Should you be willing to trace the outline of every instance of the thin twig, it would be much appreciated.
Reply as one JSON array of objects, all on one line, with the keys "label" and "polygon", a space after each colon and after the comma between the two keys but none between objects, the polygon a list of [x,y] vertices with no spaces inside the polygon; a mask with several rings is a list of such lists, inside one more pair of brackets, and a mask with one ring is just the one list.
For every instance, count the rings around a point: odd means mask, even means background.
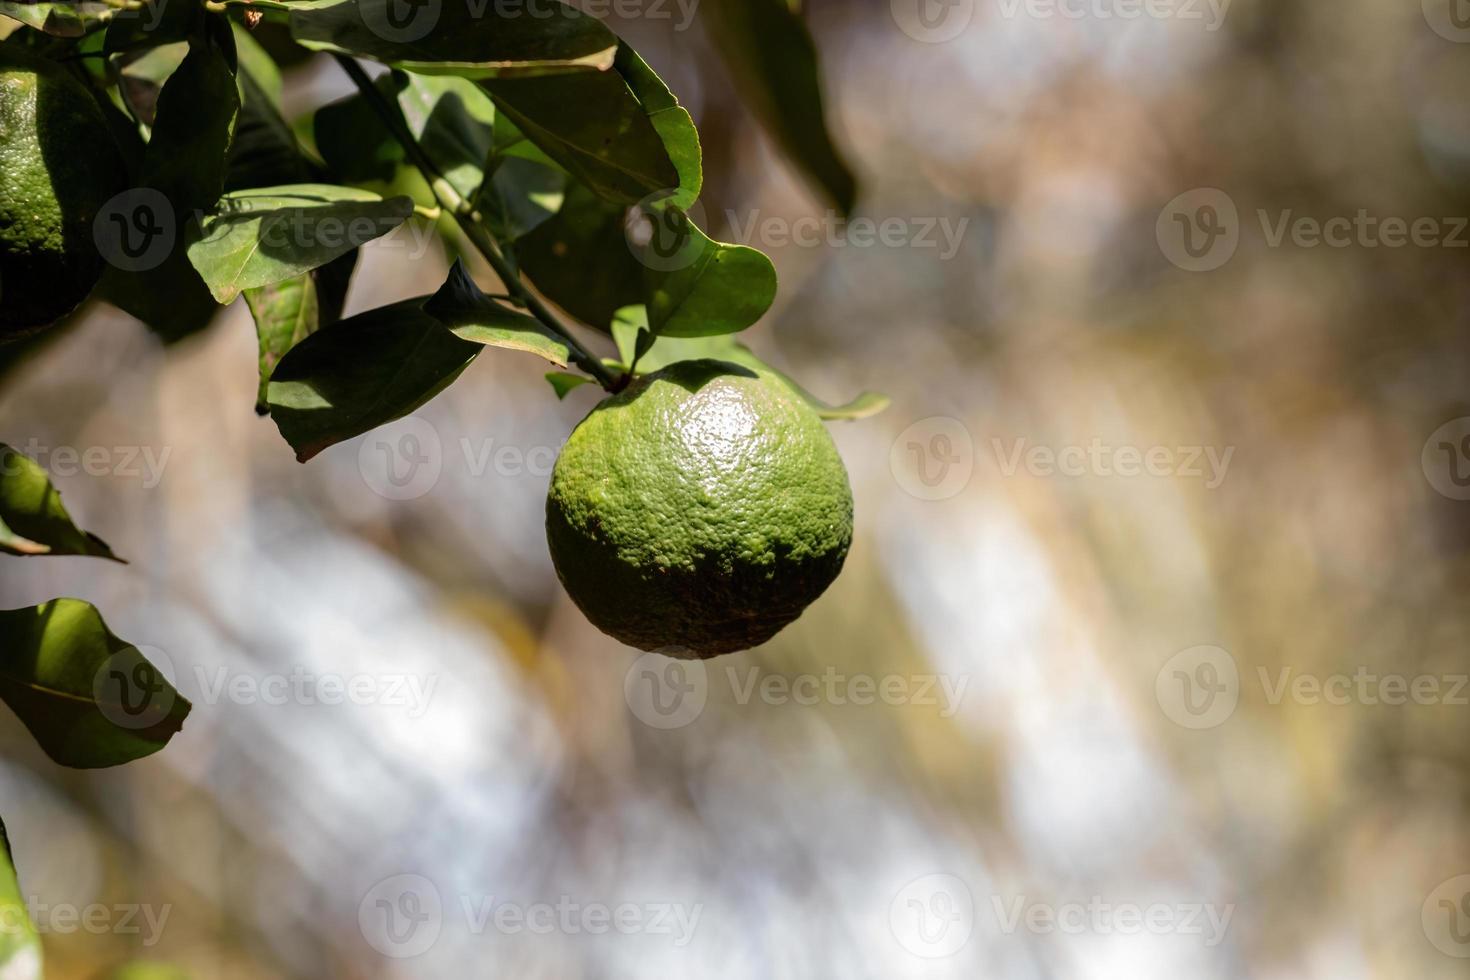
[{"label": "thin twig", "polygon": [[568,345],[574,362],[596,378],[605,390],[615,392],[625,384],[626,379],[615,378],[595,355],[583,346],[541,301],[525,287],[516,271],[505,258],[493,237],[483,225],[481,214],[443,176],[408,128],[400,112],[386,100],[362,67],[350,57],[338,53],[335,58],[360,91],[427,182],[442,207],[452,213],[464,234],[482,254],[517,302]]}]

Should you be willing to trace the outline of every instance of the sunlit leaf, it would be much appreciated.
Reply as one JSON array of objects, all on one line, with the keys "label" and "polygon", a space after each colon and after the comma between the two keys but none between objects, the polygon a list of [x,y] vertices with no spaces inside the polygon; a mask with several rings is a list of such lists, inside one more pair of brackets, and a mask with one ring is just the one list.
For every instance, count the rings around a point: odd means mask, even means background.
[{"label": "sunlit leaf", "polygon": [[573,71],[598,71],[611,65],[617,40],[600,22],[554,0],[529,0],[514,7],[498,3],[431,2],[411,4],[395,0],[308,0],[292,4],[290,15],[291,32],[297,42],[310,49],[360,56],[412,71],[478,78],[538,76]]},{"label": "sunlit leaf", "polygon": [[271,417],[303,463],[324,449],[411,413],[447,387],[484,348],[457,337],[422,309],[426,296],[363,313],[316,332],[293,348],[277,365],[267,388]]},{"label": "sunlit leaf", "polygon": [[34,607],[0,611],[0,698],[11,708],[54,762],[74,768],[100,768],[130,762],[158,751],[179,731],[192,706],[139,650],[110,632],[96,608],[82,600],[61,598]]},{"label": "sunlit leaf", "polygon": [[0,443],[0,552],[16,555],[84,555],[120,561],[107,544],[99,538],[77,527],[63,505],[60,494],[52,484],[46,471],[37,463],[11,447]]},{"label": "sunlit leaf", "polygon": [[407,197],[382,198],[370,192],[346,187],[307,184],[236,191],[222,196],[216,209],[201,220],[188,246],[188,257],[219,303],[229,303],[244,289],[277,283],[319,267],[392,230],[413,212],[413,202]]},{"label": "sunlit leaf", "polygon": [[485,295],[469,275],[461,262],[456,262],[442,288],[424,304],[424,311],[445,325],[457,337],[474,343],[534,353],[561,367],[567,366],[570,351],[568,345],[535,318],[507,307]]},{"label": "sunlit leaf", "polygon": [[43,959],[40,941],[30,917],[26,902],[19,884],[12,851],[3,823],[0,823],[0,865],[0,931],[0,976],[8,980],[41,980]]}]

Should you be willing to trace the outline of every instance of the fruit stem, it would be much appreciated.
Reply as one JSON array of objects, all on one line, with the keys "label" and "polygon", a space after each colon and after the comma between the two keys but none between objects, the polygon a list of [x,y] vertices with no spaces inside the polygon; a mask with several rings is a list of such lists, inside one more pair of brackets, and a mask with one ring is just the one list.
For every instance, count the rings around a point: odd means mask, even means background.
[{"label": "fruit stem", "polygon": [[498,242],[483,224],[483,216],[444,177],[413,135],[397,108],[389,103],[364,70],[352,57],[335,53],[335,58],[426,180],[440,205],[452,214],[464,234],[485,258],[514,300],[565,342],[571,350],[573,362],[593,376],[607,392],[616,392],[626,381],[613,376],[596,356],[592,354],[522,281],[518,272],[504,256]]}]

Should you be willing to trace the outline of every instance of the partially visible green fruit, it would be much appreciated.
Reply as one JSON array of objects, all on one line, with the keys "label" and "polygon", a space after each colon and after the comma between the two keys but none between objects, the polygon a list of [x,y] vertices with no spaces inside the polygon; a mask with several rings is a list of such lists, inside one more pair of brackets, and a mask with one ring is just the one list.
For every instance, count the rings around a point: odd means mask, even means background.
[{"label": "partially visible green fruit", "polygon": [[853,502],[844,465],[820,418],[788,386],[770,374],[717,360],[679,362],[635,381],[627,390],[600,403],[573,431],[554,468],[547,503],[547,537],[558,576],[575,602],[593,624],[627,645],[687,657],[709,657],[762,644],[795,619],[830,585],[842,568],[853,534]]},{"label": "partially visible green fruit", "polygon": [[124,166],[99,107],[85,87],[58,64],[11,45],[0,44],[0,343],[47,327],[76,308],[89,294],[102,274],[104,264],[95,244],[93,223],[100,208],[126,185]]}]

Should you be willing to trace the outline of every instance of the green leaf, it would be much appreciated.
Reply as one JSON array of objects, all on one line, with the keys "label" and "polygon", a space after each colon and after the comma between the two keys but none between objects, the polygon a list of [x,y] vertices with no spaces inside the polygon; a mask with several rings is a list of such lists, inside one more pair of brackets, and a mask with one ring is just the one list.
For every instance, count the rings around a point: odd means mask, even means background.
[{"label": "green leaf", "polygon": [[467,201],[474,198],[484,180],[484,168],[494,147],[496,107],[485,91],[471,81],[453,76],[427,76],[397,73],[395,78],[398,104],[411,133],[451,186]]},{"label": "green leaf", "polygon": [[[359,93],[317,109],[312,118],[312,140],[336,182],[352,184],[377,183],[385,185],[393,181],[398,169],[405,164],[405,155],[401,147],[388,131],[375,111]],[[396,88],[392,75],[384,74],[374,81],[375,86],[390,100],[396,98]]]},{"label": "green leaf", "polygon": [[450,329],[455,336],[474,343],[534,353],[561,367],[567,366],[570,350],[565,341],[553,333],[536,318],[516,311],[496,302],[484,294],[465,269],[462,262],[456,261],[443,287],[423,305],[424,311]]},{"label": "green leaf", "polygon": [[618,349],[621,363],[625,370],[631,370],[635,368],[639,360],[653,344],[655,338],[649,328],[646,306],[640,304],[620,308],[614,315],[611,325],[611,332]]},{"label": "green leaf", "polygon": [[817,51],[806,25],[786,0],[704,0],[699,9],[707,32],[746,99],[785,155],[845,214],[853,209],[857,191],[855,179],[830,136],[824,109]]},{"label": "green leaf", "polygon": [[105,33],[104,53],[108,55],[144,47],[153,47],[186,39],[202,25],[203,9],[199,0],[145,0],[144,6],[137,10],[120,9],[113,13]]},{"label": "green leaf", "polygon": [[19,717],[52,761],[73,768],[97,768],[123,764],[157,752],[179,731],[192,706],[137,649],[111,633],[92,604],[63,597],[38,606],[0,612],[0,697]]},{"label": "green leaf", "polygon": [[757,249],[712,241],[682,210],[670,209],[647,215],[663,224],[676,241],[683,241],[670,263],[658,262],[646,254],[644,260],[652,265],[646,272],[646,299],[651,327],[657,336],[694,337],[738,332],[752,325],[771,307],[777,291],[776,271],[769,258]]},{"label": "green leaf", "polygon": [[515,252],[519,263],[539,291],[580,321],[605,331],[618,308],[644,302],[643,269],[629,247],[624,224],[625,207],[605,201],[580,184],[569,185],[560,212],[515,242]]},{"label": "green leaf", "polygon": [[770,366],[730,335],[690,339],[660,337],[640,362],[639,375],[652,373],[679,361],[706,359],[727,361],[774,376],[786,384],[825,420],[856,420],[872,416],[884,410],[891,402],[887,396],[867,391],[849,402],[836,406],[831,405],[813,395],[791,377]]},{"label": "green leaf", "polygon": [[0,865],[0,976],[10,980],[41,980],[43,959],[41,944],[29,914],[14,865],[13,855],[3,823],[0,823]]},{"label": "green leaf", "polygon": [[227,167],[227,155],[241,104],[235,78],[236,55],[233,36],[227,29],[201,34],[190,40],[189,52],[164,85],[158,99],[156,117],[144,160],[144,184],[166,194],[181,221],[198,209],[210,209],[223,191]]},{"label": "green leaf", "polygon": [[240,58],[237,79],[241,108],[234,138],[229,150],[224,190],[235,190],[312,182],[320,176],[303,154],[294,133],[283,117],[279,105],[282,83],[279,73],[270,57],[248,33],[237,27],[235,36]]},{"label": "green leaf", "polygon": [[46,472],[39,464],[7,445],[0,444],[0,552],[15,555],[85,555],[121,561],[101,539],[78,528],[68,513]]},{"label": "green leaf", "polygon": [[302,463],[326,448],[409,414],[446,388],[484,348],[460,339],[422,309],[427,296],[362,313],[313,334],[290,351],[276,367],[267,389],[272,418]]},{"label": "green leaf", "polygon": [[227,24],[210,17],[204,30],[190,41],[187,56],[168,77],[158,97],[152,133],[144,154],[142,186],[162,192],[172,212],[152,216],[171,238],[172,246],[156,266],[131,272],[109,264],[99,288],[102,297],[142,321],[167,340],[174,341],[204,328],[217,310],[215,301],[190,263],[184,248],[194,212],[213,207],[223,190],[227,167],[227,156],[240,104],[235,78],[236,50]]},{"label": "green leaf", "polygon": [[590,383],[592,379],[586,376],[567,372],[549,372],[545,376],[559,400],[564,399],[569,392],[584,384]]},{"label": "green leaf", "polygon": [[641,105],[660,138],[677,174],[677,192],[667,198],[671,206],[687,210],[698,198],[702,190],[702,160],[700,139],[693,120],[661,79],[630,46],[620,44],[615,67]]},{"label": "green leaf", "polygon": [[308,49],[360,56],[424,74],[453,74],[468,78],[521,77],[607,69],[613,60],[617,40],[600,22],[564,4],[543,0],[527,0],[526,4],[467,3],[454,0],[409,4],[396,0],[309,0],[291,5],[290,22],[293,38]]},{"label": "green leaf", "polygon": [[351,275],[359,254],[354,250],[319,268],[276,284],[244,290],[243,294],[256,325],[259,353],[259,383],[256,406],[257,414],[268,414],[267,392],[268,382],[277,363],[294,346],[322,327],[331,325],[340,319]]},{"label": "green leaf", "polygon": [[653,194],[677,189],[682,175],[664,144],[663,137],[620,73],[609,71],[530,79],[500,79],[484,82],[496,103],[525,136],[588,188],[609,201],[631,204]]},{"label": "green leaf", "polygon": [[368,191],[330,185],[303,184],[235,191],[221,197],[218,208],[201,220],[187,247],[188,257],[219,303],[228,304],[244,289],[274,284],[312,270],[392,230],[414,212],[412,200],[406,197],[382,198]]},{"label": "green leaf", "polygon": [[0,14],[18,21],[27,26],[51,35],[61,37],[78,37],[83,34],[89,21],[100,18],[100,12],[89,12],[83,9],[73,0],[62,0],[58,2],[30,2],[26,0],[0,0]]}]

